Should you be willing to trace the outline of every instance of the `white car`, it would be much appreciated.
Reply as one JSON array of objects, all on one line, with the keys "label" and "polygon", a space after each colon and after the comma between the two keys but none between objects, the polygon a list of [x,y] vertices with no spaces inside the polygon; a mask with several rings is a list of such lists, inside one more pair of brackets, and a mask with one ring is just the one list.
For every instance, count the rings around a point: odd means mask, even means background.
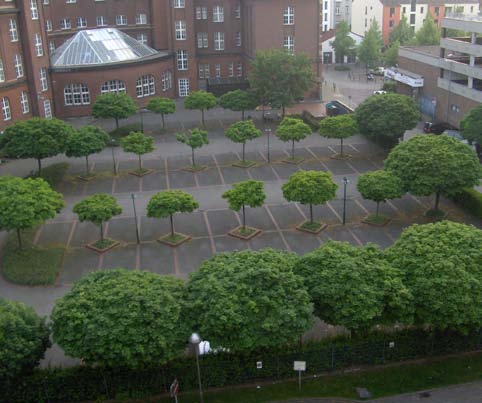
[{"label": "white car", "polygon": [[381,90],[377,90],[372,93],[375,95],[382,95],[387,93],[387,91]]}]

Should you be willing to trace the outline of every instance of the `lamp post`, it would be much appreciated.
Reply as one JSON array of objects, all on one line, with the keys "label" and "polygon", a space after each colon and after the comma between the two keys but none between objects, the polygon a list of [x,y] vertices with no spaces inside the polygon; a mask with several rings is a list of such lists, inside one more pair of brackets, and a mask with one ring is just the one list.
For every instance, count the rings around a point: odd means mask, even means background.
[{"label": "lamp post", "polygon": [[201,374],[200,370],[199,357],[199,345],[201,341],[200,335],[196,333],[192,333],[189,339],[189,342],[194,346],[196,355],[197,372],[198,376],[199,391],[200,397],[200,403],[204,403],[202,387]]},{"label": "lamp post", "polygon": [[135,223],[136,235],[137,244],[141,243],[140,242],[139,231],[137,215],[136,210],[136,206],[135,202],[136,196],[133,192],[131,195],[133,207]]},{"label": "lamp post", "polygon": [[144,133],[144,119],[143,117],[145,112],[148,112],[148,110],[144,108],[141,108],[139,111],[141,123],[141,132]]},{"label": "lamp post", "polygon": [[117,170],[115,157],[114,150],[115,145],[116,147],[116,143],[115,139],[111,138],[109,142],[109,144],[111,148],[112,158],[113,164],[113,168],[114,176],[117,176]]},{"label": "lamp post", "polygon": [[272,162],[271,161],[270,154],[270,140],[271,128],[266,128],[265,131],[267,135],[267,155],[268,163]]},{"label": "lamp post", "polygon": [[448,124],[449,120],[450,100],[451,91],[452,73],[453,65],[453,61],[449,59],[445,58],[444,61],[449,64],[450,68],[449,69],[448,81],[447,96],[447,103],[445,116],[445,120]]},{"label": "lamp post", "polygon": [[343,177],[343,183],[344,187],[343,194],[343,215],[342,224],[345,225],[346,221],[346,196],[347,186],[349,182],[349,180],[345,177]]}]

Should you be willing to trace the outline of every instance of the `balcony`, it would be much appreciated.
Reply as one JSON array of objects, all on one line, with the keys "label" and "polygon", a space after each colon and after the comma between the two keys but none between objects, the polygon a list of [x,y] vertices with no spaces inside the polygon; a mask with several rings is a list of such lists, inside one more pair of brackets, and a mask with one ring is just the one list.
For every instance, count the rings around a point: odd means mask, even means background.
[{"label": "balcony", "polygon": [[469,42],[463,40],[451,38],[442,38],[440,44],[441,48],[444,48],[451,51],[469,54],[478,57],[482,57],[482,45],[478,44],[472,44]]},{"label": "balcony", "polygon": [[456,94],[479,103],[482,103],[482,91],[474,88],[469,88],[465,85],[446,79],[442,78],[438,78],[438,87],[443,89],[453,94]]}]

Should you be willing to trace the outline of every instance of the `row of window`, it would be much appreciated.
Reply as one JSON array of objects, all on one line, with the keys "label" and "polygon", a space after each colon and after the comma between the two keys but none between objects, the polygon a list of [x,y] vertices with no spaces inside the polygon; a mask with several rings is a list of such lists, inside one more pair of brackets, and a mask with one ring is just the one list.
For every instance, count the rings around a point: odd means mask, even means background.
[{"label": "row of window", "polygon": [[[9,30],[9,37],[11,42],[18,42],[19,39],[17,23],[15,19],[9,19],[9,24],[8,22]],[[37,56],[43,56],[44,52],[43,51],[42,39],[40,34],[36,33],[33,38]]]},{"label": "row of window", "polygon": [[[199,64],[198,71],[199,79],[209,79],[211,76],[211,71],[210,64]],[[235,76],[234,72],[234,68],[235,64],[231,62],[228,65],[228,76],[231,78]],[[237,78],[241,78],[243,74],[243,66],[241,62],[237,62]],[[215,64],[215,78],[222,78],[221,71],[221,64]]]},{"label": "row of window", "polygon": [[[67,30],[72,28],[71,18],[62,18],[59,25],[61,30]],[[117,15],[115,19],[115,24],[118,26],[124,26],[128,25],[128,20],[126,15]],[[136,14],[136,25],[147,25],[147,14]],[[104,16],[96,16],[96,26],[101,27],[108,26],[108,19]],[[76,17],[76,24],[77,28],[85,28],[88,26],[87,19],[84,17]],[[51,20],[46,20],[46,30],[50,32],[53,29]]]},{"label": "row of window", "polygon": [[[13,63],[14,61],[14,66],[16,77],[17,78],[22,78],[24,75],[24,71],[22,59],[21,55],[15,53]],[[4,67],[3,60],[0,59],[0,82],[4,82],[6,80]]]},{"label": "row of window", "polygon": [[[225,36],[224,32],[214,32],[214,50],[225,50]],[[208,32],[197,32],[197,48],[209,48]],[[242,36],[241,32],[235,32],[235,45],[239,48],[242,44]]]},{"label": "row of window", "polygon": [[[0,103],[2,113],[2,117],[4,121],[8,121],[12,119],[12,113],[10,99],[7,97],[2,97]],[[27,114],[30,112],[30,108],[29,104],[28,95],[26,91],[22,91],[20,94],[20,102],[21,110],[22,114]],[[45,117],[49,118],[52,117],[51,112],[50,100],[44,100],[44,107]]]},{"label": "row of window", "polygon": [[[212,14],[212,22],[219,23],[224,22],[224,7],[217,5],[213,7]],[[208,8],[205,6],[199,6],[195,8],[196,20],[208,20]],[[234,10],[234,16],[237,20],[241,18],[241,7],[239,3],[238,3]]]}]

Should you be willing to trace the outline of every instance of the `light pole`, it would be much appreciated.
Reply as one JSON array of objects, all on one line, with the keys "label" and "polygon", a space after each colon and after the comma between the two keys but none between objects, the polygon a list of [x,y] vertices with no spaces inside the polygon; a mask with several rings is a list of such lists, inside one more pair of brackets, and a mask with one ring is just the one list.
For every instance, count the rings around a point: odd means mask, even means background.
[{"label": "light pole", "polygon": [[111,138],[109,142],[109,144],[111,148],[112,157],[113,163],[113,168],[114,176],[117,176],[117,170],[115,157],[114,150],[115,145],[116,147],[116,143],[115,139]]},{"label": "light pole", "polygon": [[201,341],[200,335],[196,333],[192,333],[189,339],[189,342],[193,345],[195,349],[196,357],[197,370],[199,387],[200,401],[202,403],[204,403],[202,387],[201,374],[200,370],[199,357],[199,345]]},{"label": "light pole", "polygon": [[133,192],[131,195],[133,207],[135,223],[136,235],[137,244],[141,243],[140,242],[139,231],[137,215],[136,210],[136,206],[135,202],[136,196]]},{"label": "light pole", "polygon": [[449,122],[449,117],[450,103],[451,87],[452,77],[453,61],[445,58],[444,61],[449,64],[450,68],[449,69],[448,81],[447,96],[447,104],[445,116],[445,120],[448,124]]},{"label": "light pole", "polygon": [[270,140],[271,128],[266,128],[265,131],[267,135],[267,155],[268,163],[272,162],[271,161],[270,154]]},{"label": "light pole", "polygon": [[345,225],[346,221],[346,192],[349,181],[346,177],[343,177],[343,183],[344,187],[343,194],[343,215],[342,224]]},{"label": "light pole", "polygon": [[145,112],[148,112],[148,110],[144,108],[141,108],[139,111],[141,123],[141,132],[144,133],[144,119],[143,117]]}]

